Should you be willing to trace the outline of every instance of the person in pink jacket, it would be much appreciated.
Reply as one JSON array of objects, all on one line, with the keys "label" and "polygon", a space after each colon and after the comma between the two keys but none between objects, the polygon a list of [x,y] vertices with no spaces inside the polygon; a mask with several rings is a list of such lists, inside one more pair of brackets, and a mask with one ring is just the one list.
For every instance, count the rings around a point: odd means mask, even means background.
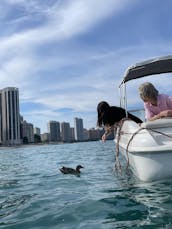
[{"label": "person in pink jacket", "polygon": [[150,121],[165,117],[172,117],[172,97],[168,95],[164,94],[159,94],[158,90],[154,87],[154,85],[148,82],[141,84],[139,88],[139,93],[141,98],[144,102],[145,114],[146,119]]}]

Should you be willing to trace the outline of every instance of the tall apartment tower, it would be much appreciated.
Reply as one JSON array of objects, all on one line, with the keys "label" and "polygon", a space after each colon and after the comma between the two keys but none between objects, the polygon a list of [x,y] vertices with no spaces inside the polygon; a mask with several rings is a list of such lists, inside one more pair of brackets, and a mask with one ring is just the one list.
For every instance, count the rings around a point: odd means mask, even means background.
[{"label": "tall apartment tower", "polygon": [[66,122],[62,122],[61,125],[61,140],[64,142],[70,142],[70,124]]},{"label": "tall apartment tower", "polygon": [[48,129],[50,140],[51,141],[55,142],[60,141],[60,123],[56,121],[49,121],[48,124]]},{"label": "tall apartment tower", "polygon": [[79,118],[74,118],[74,128],[75,140],[78,141],[83,141],[83,119]]},{"label": "tall apartment tower", "polygon": [[6,87],[8,88],[1,89],[0,92],[0,109],[1,119],[0,123],[1,133],[1,140],[2,144],[7,145],[21,144],[20,129],[20,120],[19,101],[19,92],[18,88],[12,87]]},{"label": "tall apartment tower", "polygon": [[31,123],[29,123],[25,121],[24,120],[21,124],[22,134],[22,138],[24,142],[22,143],[33,143],[34,141],[34,133],[33,124]]},{"label": "tall apartment tower", "polygon": [[34,129],[34,134],[38,135],[39,137],[41,135],[41,131],[40,128],[36,127],[34,127],[33,131]]}]

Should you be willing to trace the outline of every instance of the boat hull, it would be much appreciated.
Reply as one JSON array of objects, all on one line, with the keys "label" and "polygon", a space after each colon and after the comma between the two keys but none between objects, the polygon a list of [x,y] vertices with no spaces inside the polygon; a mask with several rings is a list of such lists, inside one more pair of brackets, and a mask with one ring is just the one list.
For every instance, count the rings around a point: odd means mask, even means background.
[{"label": "boat hull", "polygon": [[[172,178],[172,119],[161,122],[162,125],[155,125],[150,128],[141,127],[137,124],[132,121],[125,121],[121,129],[120,138],[116,139],[119,133],[117,133],[115,141],[119,146],[119,151],[124,155],[130,166],[133,172],[140,180],[145,181],[151,181],[160,180],[168,178]],[[169,123],[166,127],[165,127],[164,123]]]}]

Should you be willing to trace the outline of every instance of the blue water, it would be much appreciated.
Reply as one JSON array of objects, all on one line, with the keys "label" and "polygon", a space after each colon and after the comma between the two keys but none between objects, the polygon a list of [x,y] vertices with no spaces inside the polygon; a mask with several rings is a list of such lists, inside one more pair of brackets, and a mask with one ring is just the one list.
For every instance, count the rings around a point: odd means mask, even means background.
[{"label": "blue water", "polygon": [[[116,174],[114,170],[114,141],[108,141],[104,144],[100,142],[93,142],[55,145],[33,146],[14,148],[0,148],[0,228],[23,229],[40,229],[44,228],[53,229],[85,229],[138,228],[172,228],[172,181],[145,183],[139,181],[132,175],[120,174]],[[73,175],[64,175],[58,170],[62,166],[66,166],[75,167],[78,163],[84,166],[80,177]],[[125,162],[122,163],[125,170]]]}]

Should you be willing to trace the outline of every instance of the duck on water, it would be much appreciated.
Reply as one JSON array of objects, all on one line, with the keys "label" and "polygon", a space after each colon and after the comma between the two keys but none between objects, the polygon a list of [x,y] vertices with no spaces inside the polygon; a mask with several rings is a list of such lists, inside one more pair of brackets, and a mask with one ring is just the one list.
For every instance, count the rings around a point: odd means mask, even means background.
[{"label": "duck on water", "polygon": [[63,167],[59,169],[63,174],[68,174],[79,175],[80,173],[80,169],[85,167],[81,166],[83,165],[78,165],[77,164],[76,169],[71,168],[67,167],[64,167],[63,165]]}]

